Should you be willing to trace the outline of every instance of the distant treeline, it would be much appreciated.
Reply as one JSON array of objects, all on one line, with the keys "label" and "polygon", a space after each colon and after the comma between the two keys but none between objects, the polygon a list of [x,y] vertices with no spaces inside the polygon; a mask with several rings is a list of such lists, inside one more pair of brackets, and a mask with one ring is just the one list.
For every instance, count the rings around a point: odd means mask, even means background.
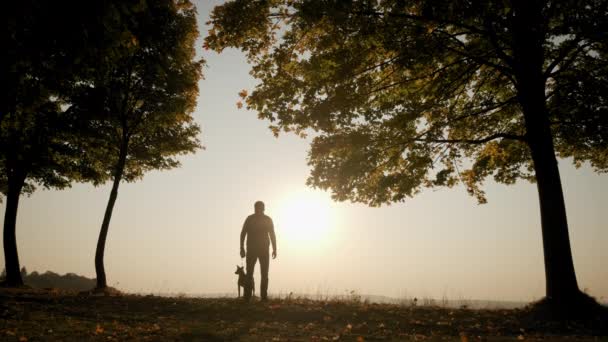
[{"label": "distant treeline", "polygon": [[[96,279],[92,279],[72,273],[68,273],[64,275],[61,275],[51,271],[47,271],[44,273],[39,273],[35,271],[28,274],[27,270],[24,266],[21,270],[21,275],[25,284],[34,288],[55,288],[65,290],[85,291],[94,288],[96,284]],[[5,269],[0,276],[0,281],[4,279],[6,275]]]}]

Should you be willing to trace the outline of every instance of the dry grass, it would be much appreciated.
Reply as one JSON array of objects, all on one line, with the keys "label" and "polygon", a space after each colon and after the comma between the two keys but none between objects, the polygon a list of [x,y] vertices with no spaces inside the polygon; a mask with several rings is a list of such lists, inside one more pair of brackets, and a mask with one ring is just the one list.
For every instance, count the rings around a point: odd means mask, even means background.
[{"label": "dry grass", "polygon": [[540,319],[528,309],[506,310],[479,310],[366,303],[356,296],[340,300],[312,300],[304,298],[286,298],[247,303],[232,298],[171,298],[151,296],[125,295],[98,296],[59,291],[21,290],[0,289],[0,340],[28,341],[139,340],[166,341],[180,340],[187,341],[308,341],[337,340],[344,341],[377,340],[400,341],[417,340],[490,341],[545,340],[570,341],[608,341],[608,322],[605,317],[597,317],[583,321],[567,321],[553,322]]}]

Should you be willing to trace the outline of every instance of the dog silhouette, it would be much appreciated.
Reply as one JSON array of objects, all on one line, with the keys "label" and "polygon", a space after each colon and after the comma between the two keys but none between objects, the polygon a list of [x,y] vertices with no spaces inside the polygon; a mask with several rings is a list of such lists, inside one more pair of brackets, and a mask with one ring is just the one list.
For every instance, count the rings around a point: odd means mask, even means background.
[{"label": "dog silhouette", "polygon": [[242,297],[241,296],[241,287],[243,287],[244,294],[249,288],[251,289],[253,294],[255,294],[255,291],[254,280],[249,278],[246,274],[244,270],[244,267],[236,265],[237,268],[235,272],[238,276],[237,286],[238,292],[238,298]]}]

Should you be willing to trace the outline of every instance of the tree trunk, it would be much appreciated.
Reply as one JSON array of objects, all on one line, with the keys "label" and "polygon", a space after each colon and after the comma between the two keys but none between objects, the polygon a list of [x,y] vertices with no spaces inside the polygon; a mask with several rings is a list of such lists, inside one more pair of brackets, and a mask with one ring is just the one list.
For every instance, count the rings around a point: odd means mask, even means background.
[{"label": "tree trunk", "polygon": [[542,45],[544,38],[544,30],[540,4],[535,1],[514,1],[515,16],[514,21],[514,69],[517,82],[518,97],[524,116],[527,140],[533,160],[539,198],[545,269],[547,299],[557,303],[570,303],[578,299],[580,293],[577,282],[572,257],[564,198],[545,99],[545,79],[543,72],[544,51]]},{"label": "tree trunk", "polygon": [[21,175],[8,175],[8,186],[6,200],[6,205],[4,221],[3,240],[5,260],[6,275],[5,286],[12,287],[23,286],[23,281],[20,271],[20,267],[18,255],[16,236],[16,224],[19,200],[20,196],[25,180],[25,176]]},{"label": "tree trunk", "polygon": [[104,264],[105,245],[107,237],[110,222],[114,206],[117,198],[118,190],[123,174],[126,162],[127,150],[128,146],[126,142],[121,146],[119,158],[116,166],[113,180],[113,184],[101,227],[96,249],[95,260],[95,265],[97,280],[97,289],[102,289],[107,288],[107,282]]},{"label": "tree trunk", "polygon": [[[569,238],[567,218],[560,176],[551,135],[549,134],[548,122],[540,127],[536,127],[539,131],[529,130],[531,136],[529,144],[533,160],[539,196],[546,277],[546,294],[548,298],[560,302],[569,301],[578,295],[579,291],[574,268]],[[533,126],[537,123],[533,123],[528,126]]]},{"label": "tree trunk", "polygon": [[544,92],[541,100],[531,100],[529,105],[523,105],[524,109],[528,142],[532,156],[539,197],[546,281],[546,298],[559,302],[572,302],[580,293],[577,282],[574,268],[569,237],[566,210],[560,176],[544,100]]}]

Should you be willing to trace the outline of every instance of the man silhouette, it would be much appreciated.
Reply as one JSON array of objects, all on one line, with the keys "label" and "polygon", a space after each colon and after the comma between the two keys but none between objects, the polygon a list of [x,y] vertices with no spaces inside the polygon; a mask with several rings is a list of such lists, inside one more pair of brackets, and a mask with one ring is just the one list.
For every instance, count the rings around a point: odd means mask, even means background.
[{"label": "man silhouette", "polygon": [[[262,201],[257,201],[254,205],[255,212],[247,217],[243,226],[240,237],[240,254],[242,258],[246,256],[246,273],[250,280],[249,284],[253,284],[253,274],[256,262],[259,258],[260,264],[261,275],[260,294],[262,300],[267,300],[269,261],[269,245],[272,241],[272,258],[276,259],[276,239],[273,222],[271,218],[264,214],[265,206]],[[250,287],[245,290],[244,300],[249,300],[253,289]],[[247,250],[244,249],[244,242],[246,236],[247,238]]]}]

